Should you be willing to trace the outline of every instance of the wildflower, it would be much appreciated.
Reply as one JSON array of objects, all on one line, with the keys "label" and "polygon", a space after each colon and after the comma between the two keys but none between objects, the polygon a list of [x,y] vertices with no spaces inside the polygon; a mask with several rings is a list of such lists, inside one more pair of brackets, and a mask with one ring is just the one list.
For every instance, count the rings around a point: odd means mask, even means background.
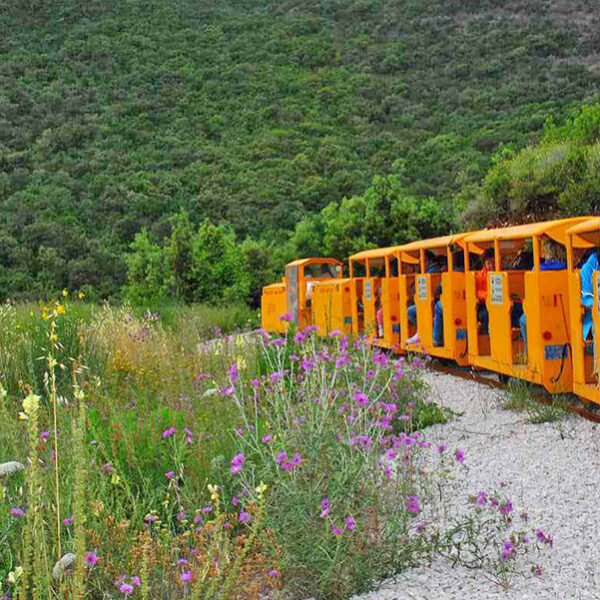
[{"label": "wildflower", "polygon": [[502,557],[505,561],[516,556],[516,552],[517,550],[515,546],[512,542],[508,541],[506,541],[503,545],[503,550]]},{"label": "wildflower", "polygon": [[186,440],[187,444],[191,444],[193,443],[192,432],[188,427],[184,428],[184,432],[186,435]]},{"label": "wildflower", "polygon": [[251,379],[250,383],[254,389],[258,389],[259,385],[259,381],[256,379]]},{"label": "wildflower", "polygon": [[202,508],[201,511],[204,514],[209,514],[212,510],[212,506],[206,506]]},{"label": "wildflower", "polygon": [[263,444],[270,443],[268,442],[272,441],[273,437],[271,434],[267,434],[263,436],[261,441],[262,441]]},{"label": "wildflower", "polygon": [[38,396],[33,394],[29,394],[22,402],[23,408],[26,415],[32,415],[36,413],[39,407],[40,396]]},{"label": "wildflower", "polygon": [[280,577],[281,572],[277,569],[272,569],[268,571],[267,574],[272,577]]},{"label": "wildflower", "polygon": [[281,315],[277,318],[281,321],[289,322],[293,320],[293,315],[289,313],[285,313]]},{"label": "wildflower", "polygon": [[485,505],[487,500],[488,496],[485,492],[479,492],[477,496],[477,501],[476,503],[481,506]]},{"label": "wildflower", "polygon": [[222,524],[222,528],[228,530],[232,528],[234,526],[231,523],[226,521]]},{"label": "wildflower", "polygon": [[416,515],[419,511],[418,496],[411,495],[407,495],[406,498],[407,502],[405,506],[406,510],[411,513]]},{"label": "wildflower", "polygon": [[91,567],[98,563],[100,559],[99,558],[94,552],[87,552],[86,555],[86,561],[87,565]]},{"label": "wildflower", "polygon": [[238,437],[242,437],[244,432],[241,428],[237,428],[236,427],[235,432]]},{"label": "wildflower", "polygon": [[296,467],[301,465],[303,461],[303,460],[299,453],[296,452],[294,455],[293,459],[292,459],[288,462],[284,462],[280,465],[284,470],[289,471],[293,470]]},{"label": "wildflower", "polygon": [[176,566],[184,566],[189,564],[189,561],[183,558],[179,558],[176,564]]},{"label": "wildflower", "polygon": [[141,587],[141,582],[139,577],[138,576],[135,576],[131,577],[131,580],[136,586]]},{"label": "wildflower", "polygon": [[238,382],[239,378],[238,367],[237,362],[234,362],[229,369],[229,375],[230,381],[234,384]]},{"label": "wildflower", "polygon": [[183,511],[179,511],[176,516],[176,517],[178,521],[182,521],[186,519],[186,513]]},{"label": "wildflower", "polygon": [[369,401],[369,397],[365,394],[360,392],[356,392],[352,397],[359,406],[364,407],[368,406]]},{"label": "wildflower", "polygon": [[14,473],[24,469],[26,467],[19,462],[15,461],[8,461],[8,462],[0,464],[0,477],[10,475]]},{"label": "wildflower", "polygon": [[119,585],[119,591],[122,593],[126,596],[130,595],[134,592],[134,588],[131,584],[123,583]]},{"label": "wildflower", "polygon": [[40,441],[44,442],[44,443],[48,441],[50,437],[50,432],[48,431],[42,431],[40,435]]},{"label": "wildflower", "polygon": [[[10,584],[14,585],[20,578],[23,574],[23,570],[24,571],[22,566],[17,566],[14,571],[9,572],[8,576],[6,581]],[[9,595],[7,592],[6,596],[7,600],[11,597]],[[3,600],[4,600],[4,596],[3,595]]]},{"label": "wildflower", "polygon": [[234,386],[228,386],[230,387],[223,388],[220,390],[220,394],[223,396],[229,396],[234,394],[235,390]]},{"label": "wildflower", "polygon": [[308,335],[304,332],[298,331],[295,335],[294,337],[294,341],[298,344],[302,344],[305,340],[307,336]]},{"label": "wildflower", "polygon": [[69,292],[68,291],[67,289],[63,289],[62,292],[62,296],[66,298],[67,297]]},{"label": "wildflower", "polygon": [[417,523],[416,528],[417,532],[422,532],[426,527],[426,523],[425,523],[421,521]]},{"label": "wildflower", "polygon": [[163,439],[166,439],[172,436],[176,433],[176,428],[173,426],[163,431],[162,436]]},{"label": "wildflower", "polygon": [[332,522],[331,529],[334,535],[340,535],[344,533],[344,529],[343,528],[339,528],[333,523]]},{"label": "wildflower", "polygon": [[510,499],[505,502],[505,503],[500,505],[499,507],[499,511],[502,516],[508,516],[513,510],[513,506],[511,501]]},{"label": "wildflower", "polygon": [[321,501],[321,506],[322,510],[319,516],[323,519],[327,517],[330,513],[330,503],[329,499],[326,497]]},{"label": "wildflower", "polygon": [[173,480],[174,474],[174,473],[172,470],[165,473],[165,477],[170,480]]},{"label": "wildflower", "polygon": [[81,300],[85,298],[85,294],[82,290],[78,291],[77,296],[78,299]]},{"label": "wildflower", "polygon": [[275,383],[283,379],[284,373],[282,372],[275,372],[270,374],[269,378],[270,378],[271,383]]},{"label": "wildflower", "polygon": [[183,571],[180,577],[180,581],[184,584],[188,583],[192,581],[192,574],[190,570],[186,570],[184,571]]},{"label": "wildflower", "polygon": [[248,522],[250,519],[250,514],[242,509],[239,514],[238,519],[239,522],[244,523]]},{"label": "wildflower", "polygon": [[287,458],[287,452],[283,451],[276,457],[276,462],[280,467],[283,461],[284,462]]},{"label": "wildflower", "polygon": [[538,565],[534,565],[536,566],[532,566],[532,573],[536,576],[541,576],[542,572],[541,567]]},{"label": "wildflower", "polygon": [[352,516],[348,516],[345,520],[347,530],[351,531],[355,530],[356,526],[356,522]]},{"label": "wildflower", "polygon": [[198,382],[202,381],[203,380],[209,379],[210,376],[208,374],[204,373],[200,373],[195,377],[195,381]]},{"label": "wildflower", "polygon": [[25,511],[23,509],[16,507],[11,509],[11,513],[14,517],[15,516],[21,517],[25,515]]},{"label": "wildflower", "polygon": [[153,523],[158,520],[158,516],[157,515],[149,514],[144,519],[145,522],[148,523]]},{"label": "wildflower", "polygon": [[551,548],[553,547],[553,539],[551,535],[550,534],[546,534],[540,529],[536,529],[536,535],[538,540],[546,544]]},{"label": "wildflower", "polygon": [[460,465],[464,464],[464,452],[462,449],[458,448],[456,451],[455,455],[455,459]]},{"label": "wildflower", "polygon": [[238,454],[231,460],[231,464],[230,473],[234,475],[242,471],[245,458],[243,454]]},{"label": "wildflower", "polygon": [[74,518],[70,517],[62,520],[62,524],[67,527],[73,524],[73,519]]}]

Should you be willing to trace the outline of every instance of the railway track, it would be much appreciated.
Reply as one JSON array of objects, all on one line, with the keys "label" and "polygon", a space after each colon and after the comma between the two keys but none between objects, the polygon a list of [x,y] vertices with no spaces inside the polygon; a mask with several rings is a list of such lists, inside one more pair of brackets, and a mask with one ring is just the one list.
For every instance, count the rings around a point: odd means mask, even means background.
[{"label": "railway track", "polygon": [[[465,379],[498,389],[506,390],[509,383],[498,380],[498,374],[490,371],[476,370],[470,367],[459,367],[452,363],[445,363],[439,360],[432,360],[428,367],[433,370]],[[596,423],[600,423],[600,410],[591,410],[581,406],[576,405],[575,402],[580,403],[579,397],[568,393],[569,401],[566,405],[566,409],[579,415],[589,421]],[[538,401],[545,404],[550,404],[552,401],[552,397],[544,391],[532,391],[532,396]]]}]

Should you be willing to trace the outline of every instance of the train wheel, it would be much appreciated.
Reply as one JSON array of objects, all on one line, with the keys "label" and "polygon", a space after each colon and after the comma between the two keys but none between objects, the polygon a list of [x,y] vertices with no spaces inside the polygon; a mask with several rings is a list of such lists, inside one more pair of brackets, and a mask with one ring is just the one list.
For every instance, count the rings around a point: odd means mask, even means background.
[{"label": "train wheel", "polygon": [[498,379],[500,383],[507,384],[509,381],[510,377],[507,375],[502,373],[498,373]]}]

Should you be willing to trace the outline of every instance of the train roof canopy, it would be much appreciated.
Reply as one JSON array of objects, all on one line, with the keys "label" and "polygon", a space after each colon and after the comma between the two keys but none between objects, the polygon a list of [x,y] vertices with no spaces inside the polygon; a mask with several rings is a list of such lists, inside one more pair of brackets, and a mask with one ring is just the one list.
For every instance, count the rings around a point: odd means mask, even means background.
[{"label": "train roof canopy", "polygon": [[298,259],[287,264],[286,267],[303,266],[309,264],[332,264],[341,266],[342,262],[332,258],[322,257],[316,257],[310,258]]},{"label": "train roof canopy", "polygon": [[575,225],[589,219],[591,217],[575,217],[572,218],[534,223],[523,225],[483,230],[468,235],[463,239],[464,243],[481,243],[492,242],[497,239],[500,240],[518,240],[545,235],[564,245],[566,241],[566,231]]},{"label": "train roof canopy", "polygon": [[402,248],[402,246],[395,246],[393,247],[379,248],[367,250],[362,251],[350,256],[348,260],[364,260],[374,258],[382,258],[394,254],[396,250]]},{"label": "train roof canopy", "polygon": [[600,245],[600,217],[593,217],[587,219],[584,221],[575,225],[567,230],[566,234],[572,236],[572,242],[574,247],[584,247],[586,248]]},{"label": "train roof canopy", "polygon": [[463,239],[470,233],[462,233],[458,234],[454,234],[412,242],[399,247],[398,250],[405,252],[409,252],[424,249],[428,249],[444,247],[454,244],[462,245]]}]

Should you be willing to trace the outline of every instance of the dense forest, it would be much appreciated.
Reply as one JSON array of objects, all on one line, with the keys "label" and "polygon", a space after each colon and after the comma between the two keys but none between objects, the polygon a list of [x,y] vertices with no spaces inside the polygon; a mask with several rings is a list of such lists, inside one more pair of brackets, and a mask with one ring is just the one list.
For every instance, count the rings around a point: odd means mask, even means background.
[{"label": "dense forest", "polygon": [[341,256],[360,247],[396,243],[469,225],[600,209],[600,153],[598,146],[600,71],[600,13],[594,0],[240,0],[12,0],[0,12],[0,296],[14,298],[47,295],[65,287],[83,289],[97,298],[168,296],[188,301],[216,301],[220,297],[256,301],[259,288],[293,255],[321,251]]}]

